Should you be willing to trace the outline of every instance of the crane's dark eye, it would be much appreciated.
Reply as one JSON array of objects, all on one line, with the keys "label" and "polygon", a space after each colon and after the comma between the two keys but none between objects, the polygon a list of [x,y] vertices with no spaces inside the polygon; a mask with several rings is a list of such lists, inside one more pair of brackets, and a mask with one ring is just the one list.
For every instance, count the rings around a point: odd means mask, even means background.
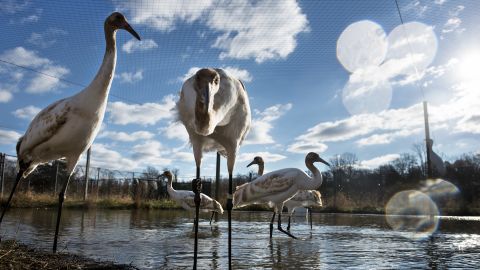
[{"label": "crane's dark eye", "polygon": [[215,84],[218,84],[219,83],[219,79],[217,78],[215,78],[214,81]]}]

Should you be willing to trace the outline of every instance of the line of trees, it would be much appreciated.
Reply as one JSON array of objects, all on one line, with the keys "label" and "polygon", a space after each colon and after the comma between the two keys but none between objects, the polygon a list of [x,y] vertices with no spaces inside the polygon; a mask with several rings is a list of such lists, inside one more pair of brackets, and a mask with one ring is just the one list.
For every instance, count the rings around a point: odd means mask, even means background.
[{"label": "line of trees", "polygon": [[[322,195],[324,209],[328,211],[344,211],[381,212],[390,198],[399,191],[411,189],[419,190],[426,182],[425,150],[422,144],[415,144],[411,153],[401,153],[397,159],[373,169],[362,168],[357,157],[354,153],[344,153],[329,160],[331,166],[330,170],[324,173],[324,182],[319,190]],[[163,198],[167,196],[166,189],[166,183],[163,179],[159,179],[160,171],[153,167],[148,167],[141,173],[133,173],[94,168],[90,173],[92,180],[88,189],[90,197],[101,198],[114,196],[125,197],[130,197],[136,201]],[[450,196],[437,202],[443,214],[480,214],[480,200],[478,196],[480,192],[480,153],[462,155],[453,162],[445,162],[446,173],[442,178],[454,184],[460,191],[455,197]],[[62,162],[54,162],[40,167],[19,185],[19,191],[29,193],[47,193],[53,195],[60,187],[67,176]],[[82,198],[84,190],[84,167],[80,166],[78,170],[72,177],[68,192],[68,197]],[[225,203],[228,185],[228,178],[221,178],[217,197],[212,187],[213,179],[205,179],[204,183],[203,192],[218,198],[221,203]],[[7,197],[13,183],[15,175],[15,160],[6,159],[4,173],[5,177],[3,198]],[[234,185],[239,185],[257,178],[253,171],[246,175],[238,174],[234,177]],[[176,188],[191,190],[190,183],[174,183]],[[179,169],[170,169],[174,175],[174,182],[179,176]]]}]

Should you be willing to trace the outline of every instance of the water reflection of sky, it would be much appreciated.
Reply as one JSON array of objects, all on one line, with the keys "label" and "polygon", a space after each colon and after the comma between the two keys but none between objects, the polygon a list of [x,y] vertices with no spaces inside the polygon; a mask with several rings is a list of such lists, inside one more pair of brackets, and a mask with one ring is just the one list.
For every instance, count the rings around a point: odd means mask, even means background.
[{"label": "water reflection of sky", "polygon": [[[304,217],[296,217],[292,226],[292,232],[301,238],[295,241],[276,231],[271,241],[268,237],[270,213],[233,212],[233,264],[235,269],[339,269],[350,268],[367,269],[392,268],[396,269],[415,268],[428,269],[434,266],[438,268],[475,267],[480,261],[480,256],[477,252],[480,244],[480,218],[476,217],[444,218],[439,216],[438,230],[432,235],[420,241],[401,236],[401,232],[392,231],[382,215],[313,214],[314,228],[312,232]],[[83,212],[66,209],[63,221],[63,228],[60,234],[60,249],[98,259],[115,261],[134,265],[142,269],[191,269],[193,244],[192,229],[192,216],[183,211],[108,211],[103,210]],[[2,226],[2,236],[13,238],[46,251],[50,251],[55,219],[54,210],[12,209]],[[222,219],[215,225],[210,227],[206,218],[200,222],[199,265],[201,269],[225,269],[227,262],[227,227],[226,220]]]}]

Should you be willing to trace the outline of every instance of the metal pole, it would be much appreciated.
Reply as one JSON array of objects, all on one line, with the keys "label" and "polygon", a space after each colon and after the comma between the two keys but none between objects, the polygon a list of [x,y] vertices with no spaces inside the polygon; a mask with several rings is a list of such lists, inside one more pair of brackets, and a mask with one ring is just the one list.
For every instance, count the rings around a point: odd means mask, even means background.
[{"label": "metal pole", "polygon": [[56,162],[55,160],[56,166],[55,179],[54,194],[55,195],[57,194],[57,190],[58,178],[59,166],[60,162],[57,160]]},{"label": "metal pole", "polygon": [[1,185],[1,190],[0,197],[3,201],[4,186],[4,182],[5,182],[4,178],[5,178],[4,172],[5,168],[6,158],[5,154],[1,153],[0,154],[0,167]]},{"label": "metal pole", "polygon": [[424,112],[425,128],[426,148],[427,168],[427,179],[429,179],[433,177],[433,173],[431,159],[432,144],[432,140],[430,139],[429,128],[428,113],[427,102],[425,101],[424,100],[423,105]]},{"label": "metal pole", "polygon": [[85,170],[85,182],[84,197],[84,201],[86,201],[88,196],[88,190],[89,172],[90,164],[91,146],[87,151],[86,169]]},{"label": "metal pole", "polygon": [[192,190],[195,194],[194,198],[195,206],[195,213],[194,228],[195,232],[194,249],[194,259],[193,270],[197,269],[197,263],[198,243],[198,227],[199,211],[200,207],[201,199],[200,195],[202,187],[202,183],[200,178],[197,178],[192,181]]},{"label": "metal pole", "polygon": [[[220,155],[217,151],[216,160],[216,168],[215,193],[215,198],[218,202],[220,199],[220,192],[219,194],[220,188]],[[215,212],[215,221],[218,221],[218,213]]]}]

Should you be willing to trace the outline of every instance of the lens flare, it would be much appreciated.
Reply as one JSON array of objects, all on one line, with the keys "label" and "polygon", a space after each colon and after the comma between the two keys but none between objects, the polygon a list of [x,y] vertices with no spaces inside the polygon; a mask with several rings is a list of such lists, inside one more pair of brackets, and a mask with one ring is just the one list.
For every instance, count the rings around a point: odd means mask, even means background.
[{"label": "lens flare", "polygon": [[429,196],[422,192],[415,190],[407,190],[396,193],[389,201],[386,206],[386,221],[393,230],[398,231],[401,235],[411,239],[422,239],[427,237],[437,230],[439,219],[439,212],[436,205]]},{"label": "lens flare", "polygon": [[453,197],[458,194],[459,194],[459,189],[455,185],[448,181],[441,179],[428,179],[424,185],[420,190],[424,193],[426,194],[434,200],[439,199]]}]

